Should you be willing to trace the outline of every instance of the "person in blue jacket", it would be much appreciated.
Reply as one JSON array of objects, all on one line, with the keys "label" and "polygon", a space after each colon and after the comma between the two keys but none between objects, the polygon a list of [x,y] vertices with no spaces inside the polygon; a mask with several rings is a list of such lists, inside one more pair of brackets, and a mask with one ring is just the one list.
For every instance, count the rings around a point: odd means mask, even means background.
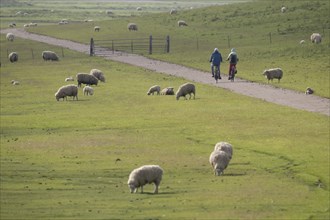
[{"label": "person in blue jacket", "polygon": [[[219,72],[220,70],[220,63],[222,62],[222,58],[221,54],[218,49],[219,48],[215,48],[214,51],[211,56],[209,62],[211,62],[212,77],[214,77],[214,68],[215,66],[219,68]],[[219,76],[219,79],[221,79],[221,76]]]}]

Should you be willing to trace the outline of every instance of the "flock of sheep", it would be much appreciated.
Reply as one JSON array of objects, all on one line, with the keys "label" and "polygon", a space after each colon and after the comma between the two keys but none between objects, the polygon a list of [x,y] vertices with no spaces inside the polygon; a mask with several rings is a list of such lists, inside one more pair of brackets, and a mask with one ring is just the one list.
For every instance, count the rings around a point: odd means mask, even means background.
[{"label": "flock of sheep", "polygon": [[154,95],[155,92],[158,95],[176,95],[176,99],[179,100],[180,97],[184,97],[184,99],[187,99],[187,97],[185,96],[189,95],[189,99],[191,99],[193,94],[193,98],[195,99],[196,89],[194,84],[190,83],[187,82],[187,83],[181,85],[178,89],[176,93],[174,93],[174,88],[172,87],[167,87],[162,90],[161,89],[159,85],[155,85],[149,88],[148,92],[147,90],[147,95]]}]

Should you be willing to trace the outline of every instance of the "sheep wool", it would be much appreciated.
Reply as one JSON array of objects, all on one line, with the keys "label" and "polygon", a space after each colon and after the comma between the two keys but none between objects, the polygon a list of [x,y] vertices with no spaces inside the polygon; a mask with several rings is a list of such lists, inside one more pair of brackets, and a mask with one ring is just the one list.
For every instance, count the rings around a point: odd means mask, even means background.
[{"label": "sheep wool", "polygon": [[57,101],[59,101],[62,97],[64,102],[64,97],[67,101],[67,96],[72,96],[74,101],[75,97],[77,101],[78,99],[78,87],[76,85],[70,84],[71,85],[66,85],[59,88],[57,92],[55,93],[55,97]]},{"label": "sheep wool", "polygon": [[95,31],[99,32],[100,30],[100,26],[96,26],[94,27],[94,31]]},{"label": "sheep wool", "polygon": [[195,94],[196,90],[195,89],[195,85],[191,83],[186,83],[182,85],[178,88],[178,89],[176,93],[176,98],[178,101],[180,97],[185,97],[183,98],[187,99],[186,96],[187,95],[189,94],[190,95],[189,99],[191,99],[191,94],[193,94],[194,95],[194,99],[195,99]]},{"label": "sheep wool", "polygon": [[43,60],[47,61],[49,60],[54,61],[58,61],[59,59],[56,53],[52,51],[44,51],[43,50],[42,55]]},{"label": "sheep wool", "polygon": [[227,153],[223,151],[220,151],[216,150],[212,152],[209,158],[209,161],[213,169],[215,175],[218,176],[222,175],[227,167],[230,161],[230,159]]},{"label": "sheep wool", "polygon": [[268,79],[268,84],[270,80],[273,81],[274,77],[276,80],[277,78],[279,83],[281,78],[282,80],[283,74],[283,72],[281,68],[275,68],[273,69],[269,69],[264,71],[263,74],[265,77],[266,78]]},{"label": "sheep wool", "polygon": [[313,33],[310,38],[312,43],[317,43],[315,44],[321,43],[322,39],[321,35],[318,33]]},{"label": "sheep wool", "polygon": [[89,96],[87,95],[93,95],[94,93],[94,89],[93,88],[89,86],[85,86],[83,89],[84,96],[85,95]]},{"label": "sheep wool", "polygon": [[160,86],[156,85],[155,85],[151,87],[150,87],[147,93],[147,95],[151,95],[150,94],[154,95],[154,91],[155,93],[156,91],[158,96],[160,93]]},{"label": "sheep wool", "polygon": [[79,86],[80,88],[81,84],[92,85],[97,85],[98,83],[98,79],[94,76],[87,73],[78,73],[76,76],[78,84],[78,88]]},{"label": "sheep wool", "polygon": [[232,159],[233,153],[233,148],[231,144],[227,142],[219,142],[215,145],[214,150],[215,151],[222,151],[226,152],[229,157],[229,159]]},{"label": "sheep wool", "polygon": [[96,78],[102,82],[105,82],[105,77],[102,71],[98,69],[92,69],[90,72],[90,74],[96,77]]},{"label": "sheep wool", "polygon": [[180,27],[184,26],[188,26],[186,22],[182,20],[179,20],[178,23],[179,28]]},{"label": "sheep wool", "polygon": [[8,41],[14,41],[15,36],[14,35],[13,33],[7,33],[6,38]]},{"label": "sheep wool", "polygon": [[174,90],[173,89],[175,88],[171,87],[166,87],[168,88],[164,88],[160,93],[162,95],[174,95]]},{"label": "sheep wool", "polygon": [[129,23],[127,26],[128,30],[131,31],[137,31],[138,29],[138,28],[137,24],[133,23]]},{"label": "sheep wool", "polygon": [[9,60],[11,63],[19,61],[18,60],[18,54],[15,52],[11,52],[8,56]]},{"label": "sheep wool", "polygon": [[127,181],[131,193],[135,193],[137,192],[139,187],[141,187],[141,193],[143,193],[143,187],[144,185],[154,183],[155,185],[154,193],[156,194],[158,193],[158,189],[161,181],[162,180],[163,170],[160,166],[156,165],[144,165],[132,171],[129,176],[128,183]]}]

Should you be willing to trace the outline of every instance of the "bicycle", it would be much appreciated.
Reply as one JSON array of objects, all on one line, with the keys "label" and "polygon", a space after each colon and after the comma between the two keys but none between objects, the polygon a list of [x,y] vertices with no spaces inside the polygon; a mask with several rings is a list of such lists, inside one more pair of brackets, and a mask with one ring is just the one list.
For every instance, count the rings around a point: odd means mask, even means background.
[{"label": "bicycle", "polygon": [[220,66],[215,66],[215,73],[214,77],[216,81],[217,84],[219,78],[220,79],[221,79],[220,72]]},{"label": "bicycle", "polygon": [[229,75],[228,80],[231,80],[233,83],[235,76],[235,75],[237,72],[236,66],[234,64],[231,68]]}]

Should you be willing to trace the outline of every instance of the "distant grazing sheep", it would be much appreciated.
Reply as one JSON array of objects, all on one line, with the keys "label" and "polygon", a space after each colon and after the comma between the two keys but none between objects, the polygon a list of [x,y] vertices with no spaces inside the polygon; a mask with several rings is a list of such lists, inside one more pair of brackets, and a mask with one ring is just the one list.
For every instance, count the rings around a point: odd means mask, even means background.
[{"label": "distant grazing sheep", "polygon": [[315,44],[321,43],[322,39],[321,35],[318,33],[313,33],[310,38],[312,43],[317,43]]},{"label": "distant grazing sheep", "polygon": [[94,31],[95,31],[99,32],[100,30],[100,26],[96,26],[94,27]]},{"label": "distant grazing sheep", "polygon": [[14,35],[13,33],[7,33],[6,38],[8,41],[14,41],[15,36]]},{"label": "distant grazing sheep", "polygon": [[68,24],[68,21],[61,21],[57,24],[62,25]]},{"label": "distant grazing sheep", "polygon": [[11,83],[13,85],[20,85],[19,81],[15,80],[12,80]]},{"label": "distant grazing sheep", "polygon": [[98,83],[98,79],[94,76],[87,73],[78,73],[76,76],[78,84],[78,88],[79,86],[80,88],[81,84],[92,85],[97,85]]},{"label": "distant grazing sheep", "polygon": [[171,9],[170,12],[171,15],[176,14],[177,14],[177,10],[175,9]]},{"label": "distant grazing sheep", "polygon": [[136,10],[138,11],[142,11],[142,7],[137,7]]},{"label": "distant grazing sheep", "polygon": [[37,23],[29,23],[29,27],[37,26]]},{"label": "distant grazing sheep", "polygon": [[305,43],[305,40],[302,40],[298,43],[303,44]]},{"label": "distant grazing sheep", "polygon": [[72,96],[74,101],[75,97],[77,101],[78,99],[78,87],[76,85],[70,84],[72,85],[67,85],[60,87],[56,93],[55,92],[55,97],[57,101],[59,101],[62,97],[64,102],[64,97],[67,101],[67,96]]},{"label": "distant grazing sheep", "polygon": [[129,31],[137,31],[138,29],[138,28],[137,24],[133,23],[129,23],[127,27]]},{"label": "distant grazing sheep", "polygon": [[178,24],[179,27],[184,26],[188,26],[186,22],[182,20],[180,20],[179,19]]},{"label": "distant grazing sheep", "polygon": [[156,91],[158,96],[160,93],[160,86],[156,85],[155,85],[151,87],[150,87],[147,93],[147,95],[151,95],[150,94],[154,95],[154,91],[155,93]]},{"label": "distant grazing sheep", "polygon": [[281,12],[284,13],[286,12],[287,8],[283,6],[281,9]]},{"label": "distant grazing sheep", "polygon": [[8,56],[9,60],[11,63],[19,61],[18,60],[18,56],[17,52],[11,52]]},{"label": "distant grazing sheep", "polygon": [[11,23],[7,26],[11,28],[12,28],[16,27],[16,23]]},{"label": "distant grazing sheep", "polygon": [[106,14],[108,15],[112,15],[114,13],[110,10],[106,10]]},{"label": "distant grazing sheep", "polygon": [[313,94],[314,92],[314,90],[312,88],[308,87],[305,92],[306,95]]},{"label": "distant grazing sheep", "polygon": [[209,161],[214,171],[214,174],[218,176],[222,175],[224,171],[227,167],[230,161],[229,155],[226,152],[222,151],[215,150],[210,154]]},{"label": "distant grazing sheep", "polygon": [[168,88],[164,88],[160,93],[162,95],[174,95],[175,94],[173,89],[175,88],[171,87],[166,87]]},{"label": "distant grazing sheep", "polygon": [[65,79],[66,82],[70,81],[74,81],[74,78],[71,76]]},{"label": "distant grazing sheep", "polygon": [[90,74],[94,76],[99,80],[102,82],[105,82],[105,77],[102,71],[98,69],[91,69]]},{"label": "distant grazing sheep", "polygon": [[214,148],[215,152],[216,150],[219,151],[223,151],[227,153],[230,159],[232,159],[233,153],[233,148],[231,144],[227,142],[220,142],[216,144]]},{"label": "distant grazing sheep", "polygon": [[186,83],[182,85],[178,88],[178,89],[176,93],[176,98],[178,101],[180,97],[185,97],[183,98],[187,99],[186,96],[187,95],[189,94],[190,95],[189,99],[191,99],[191,94],[193,94],[194,95],[194,99],[195,99],[195,85],[191,83]]},{"label": "distant grazing sheep", "polygon": [[83,89],[84,96],[85,95],[89,96],[87,95],[93,95],[94,93],[94,89],[93,88],[89,86],[85,86]]},{"label": "distant grazing sheep", "polygon": [[47,61],[49,60],[54,61],[58,61],[59,59],[56,53],[52,51],[44,51],[43,50],[42,55],[43,60]]},{"label": "distant grazing sheep", "polygon": [[158,194],[158,188],[161,182],[163,173],[163,169],[160,166],[156,165],[145,165],[135,169],[130,173],[128,181],[128,185],[131,193],[135,193],[137,192],[139,187],[141,187],[141,193],[143,193],[143,187],[144,185],[154,183],[155,187],[154,194]]},{"label": "distant grazing sheep", "polygon": [[283,76],[283,72],[282,69],[278,68],[273,68],[275,69],[269,69],[264,71],[263,74],[268,80],[268,84],[270,79],[272,82],[274,78],[279,80],[277,81],[280,82],[280,80]]}]

